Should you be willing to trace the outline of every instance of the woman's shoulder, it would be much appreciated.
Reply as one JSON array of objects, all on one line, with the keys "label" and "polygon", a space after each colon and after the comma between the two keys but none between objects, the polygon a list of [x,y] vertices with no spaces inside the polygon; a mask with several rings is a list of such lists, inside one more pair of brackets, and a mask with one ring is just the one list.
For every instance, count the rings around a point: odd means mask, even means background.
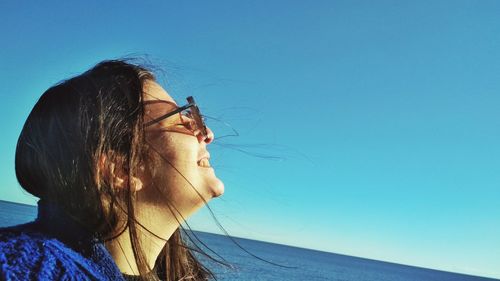
[{"label": "woman's shoulder", "polygon": [[55,239],[50,237],[39,231],[33,223],[4,228],[0,228],[0,279],[11,280],[26,280],[63,279],[66,271],[72,267],[66,258],[67,254],[64,245]]},{"label": "woman's shoulder", "polygon": [[51,249],[52,246],[60,246],[61,242],[45,234],[37,228],[36,223],[29,223],[8,227],[4,227],[0,228],[0,260],[16,258],[19,256],[14,253],[33,255],[32,258]]},{"label": "woman's shoulder", "polygon": [[12,259],[17,257],[14,253],[35,254],[43,250],[45,245],[52,239],[36,229],[34,222],[25,224],[8,227],[4,227],[0,228],[0,261],[4,262],[4,259]]},{"label": "woman's shoulder", "polygon": [[102,279],[97,277],[101,277],[105,280],[98,268],[91,260],[83,256],[57,239],[43,232],[38,229],[36,223],[30,223],[11,227],[0,228],[0,279],[5,280],[73,280]]}]

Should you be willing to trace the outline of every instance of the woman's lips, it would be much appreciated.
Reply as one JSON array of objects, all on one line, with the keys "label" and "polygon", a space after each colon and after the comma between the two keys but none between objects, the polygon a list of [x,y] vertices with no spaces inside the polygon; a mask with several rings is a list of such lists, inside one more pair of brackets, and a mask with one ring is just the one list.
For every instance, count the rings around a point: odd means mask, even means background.
[{"label": "woman's lips", "polygon": [[205,157],[197,161],[198,166],[202,167],[203,168],[211,168],[209,161],[209,158],[207,157]]},{"label": "woman's lips", "polygon": [[197,162],[198,166],[205,168],[211,168],[209,160],[210,158],[210,154],[206,151],[204,151],[204,152],[200,158],[199,158]]}]

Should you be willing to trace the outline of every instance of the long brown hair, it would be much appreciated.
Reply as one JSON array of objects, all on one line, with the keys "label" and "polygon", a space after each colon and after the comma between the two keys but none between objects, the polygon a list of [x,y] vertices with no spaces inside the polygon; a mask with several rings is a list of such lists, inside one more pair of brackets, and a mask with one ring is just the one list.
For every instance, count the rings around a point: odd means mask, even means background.
[{"label": "long brown hair", "polygon": [[[141,276],[145,280],[157,278],[148,273],[152,270],[147,263],[138,238],[138,227],[133,206],[134,194],[131,190],[131,179],[138,174],[138,168],[144,163],[147,154],[143,122],[143,86],[146,81],[155,79],[153,73],[146,68],[124,60],[111,60],[101,62],[86,72],[73,78],[63,81],[47,90],[40,98],[29,115],[18,140],[15,159],[16,176],[21,186],[30,193],[44,200],[58,205],[77,222],[92,232],[103,241],[115,238],[128,227],[133,251]],[[159,278],[165,280],[177,280],[185,278],[203,281],[214,275],[198,261],[184,240],[180,226],[168,240],[156,262]],[[107,181],[103,176],[99,163],[104,155],[109,161],[118,162],[128,175],[129,183],[125,189],[115,188],[113,182]],[[127,214],[123,220],[123,213]]]}]

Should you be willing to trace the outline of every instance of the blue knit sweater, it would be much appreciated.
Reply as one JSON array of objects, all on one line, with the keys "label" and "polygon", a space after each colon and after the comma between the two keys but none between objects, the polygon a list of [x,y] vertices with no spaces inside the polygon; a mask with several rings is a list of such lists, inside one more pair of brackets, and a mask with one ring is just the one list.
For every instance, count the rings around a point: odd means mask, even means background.
[{"label": "blue knit sweater", "polygon": [[0,280],[124,280],[117,266],[103,244],[94,238],[79,225],[68,217],[56,206],[39,201],[38,206],[38,217],[34,222],[0,229]]}]

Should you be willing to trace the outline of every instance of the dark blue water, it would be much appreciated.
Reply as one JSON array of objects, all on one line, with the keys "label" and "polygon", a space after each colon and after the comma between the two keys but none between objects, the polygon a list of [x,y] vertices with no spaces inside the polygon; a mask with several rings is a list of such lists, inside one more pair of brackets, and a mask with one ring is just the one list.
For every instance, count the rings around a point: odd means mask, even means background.
[{"label": "dark blue water", "polygon": [[[279,264],[296,267],[297,268],[285,268],[269,264],[251,256],[240,249],[227,237],[215,234],[200,232],[194,232],[200,239],[221,256],[232,264],[234,268],[228,268],[208,261],[209,268],[217,274],[218,280],[280,280],[301,281],[305,280],[312,281],[326,280],[341,281],[474,281],[500,280],[439,271],[366,259],[323,252],[245,239],[235,238],[238,243],[250,252],[267,260]],[[0,227],[32,221],[36,215],[36,207],[3,201],[0,200]]]}]

